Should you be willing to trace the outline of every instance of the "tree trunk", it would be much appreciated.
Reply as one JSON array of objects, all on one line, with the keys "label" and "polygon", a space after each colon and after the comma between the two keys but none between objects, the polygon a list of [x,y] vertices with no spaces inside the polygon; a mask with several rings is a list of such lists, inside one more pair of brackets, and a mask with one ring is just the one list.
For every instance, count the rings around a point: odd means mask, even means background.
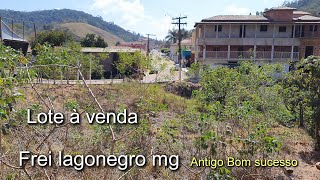
[{"label": "tree trunk", "polygon": [[300,104],[300,111],[299,116],[300,122],[299,126],[300,128],[304,128],[304,111],[303,106],[304,105]]},{"label": "tree trunk", "polygon": [[318,108],[315,119],[315,123],[316,139],[316,144],[317,142],[316,146],[316,150],[319,151],[320,151],[320,109]]}]

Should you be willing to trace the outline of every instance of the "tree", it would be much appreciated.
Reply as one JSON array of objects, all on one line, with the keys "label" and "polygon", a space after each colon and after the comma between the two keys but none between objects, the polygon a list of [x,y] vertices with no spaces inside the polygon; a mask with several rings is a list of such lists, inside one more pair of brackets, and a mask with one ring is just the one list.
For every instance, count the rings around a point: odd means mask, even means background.
[{"label": "tree", "polygon": [[[40,76],[40,80],[42,78],[47,78],[55,80],[63,78],[68,79],[66,80],[73,79],[77,79],[77,77],[70,77],[70,71],[69,73],[70,68],[66,68],[65,66],[69,66],[76,67],[80,65],[80,71],[84,74],[86,79],[90,79],[90,74],[97,74],[98,76],[102,75],[103,67],[100,62],[101,60],[106,58],[107,55],[102,57],[96,56],[89,54],[85,54],[81,52],[81,47],[77,42],[73,42],[63,47],[56,48],[52,48],[49,44],[40,45],[36,46],[37,56],[37,61],[33,64],[38,65],[49,65],[40,68],[42,69],[37,69],[38,76]],[[67,77],[61,77],[64,73]]]},{"label": "tree", "polygon": [[101,36],[97,36],[94,34],[90,34],[88,33],[85,37],[81,39],[81,46],[86,47],[99,47],[104,48],[108,46],[108,45]]},{"label": "tree", "polygon": [[[173,29],[168,31],[168,35],[164,38],[168,41],[174,43],[176,43],[179,38],[178,35],[178,29]],[[192,31],[190,31],[190,32],[184,29],[181,29],[181,38],[182,40],[187,38],[191,37]]]},{"label": "tree", "polygon": [[[320,105],[319,107],[320,101],[320,57],[312,56],[311,56],[307,58],[301,61],[301,62],[298,66],[298,70],[294,72],[292,81],[291,86],[296,86],[300,90],[298,95],[300,96],[297,102],[302,101],[302,100],[306,103],[306,102],[311,106],[313,110],[314,130],[317,143],[316,149],[320,151]],[[307,100],[303,100],[304,99],[308,99]]]},{"label": "tree", "polygon": [[177,30],[173,29],[171,30],[170,31],[169,29],[168,34],[165,38],[168,42],[176,43],[177,41],[178,33],[177,35]]},{"label": "tree", "polygon": [[95,47],[95,34],[90,34],[88,33],[82,40],[81,38],[80,44],[81,42],[81,46],[86,47]]},{"label": "tree", "polygon": [[6,125],[5,127],[4,124],[15,123],[13,119],[13,107],[16,102],[23,97],[23,93],[20,88],[23,83],[27,81],[27,77],[25,69],[17,70],[17,67],[22,64],[25,65],[28,63],[28,60],[24,57],[22,53],[11,48],[12,47],[7,47],[0,43],[0,154],[4,154],[2,147],[2,135],[6,129]]},{"label": "tree", "polygon": [[107,44],[101,36],[99,36],[96,38],[95,47],[99,47],[104,48],[108,46]]},{"label": "tree", "polygon": [[137,51],[133,53],[121,52],[119,55],[120,57],[118,62],[115,63],[115,66],[121,75],[127,76],[127,77],[131,75],[137,74],[140,76],[147,68],[149,64],[149,61],[148,61],[146,56],[140,52],[138,51]]},{"label": "tree", "polygon": [[46,43],[50,44],[50,46],[61,46],[67,42],[70,41],[74,41],[75,38],[74,38],[72,34],[66,31],[61,31],[57,30],[51,31],[53,30],[44,30],[46,31],[42,31],[37,34],[37,38],[32,41],[31,43],[31,47],[32,49],[38,44],[43,45]]}]

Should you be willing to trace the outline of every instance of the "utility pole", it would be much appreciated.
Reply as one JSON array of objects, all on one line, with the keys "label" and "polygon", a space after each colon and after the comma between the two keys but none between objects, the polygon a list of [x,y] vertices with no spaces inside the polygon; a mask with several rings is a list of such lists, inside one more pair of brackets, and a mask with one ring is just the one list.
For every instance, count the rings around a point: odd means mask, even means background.
[{"label": "utility pole", "polygon": [[178,57],[179,65],[179,81],[181,81],[182,77],[182,62],[181,47],[181,43],[182,39],[181,34],[181,25],[185,25],[188,23],[182,23],[181,21],[182,19],[186,19],[188,17],[184,16],[186,17],[182,17],[172,18],[173,22],[174,20],[178,20],[178,22],[174,22],[171,24],[178,25],[178,39],[179,53],[178,51],[179,55]]},{"label": "utility pole", "polygon": [[150,64],[150,57],[149,59],[150,49],[150,36],[157,36],[152,34],[147,34],[147,52],[146,56],[147,54],[147,59]]},{"label": "utility pole", "polygon": [[0,40],[2,43],[3,38],[2,40],[2,17],[0,17]]},{"label": "utility pole", "polygon": [[150,50],[150,36],[157,36],[152,34],[147,34],[147,56],[149,56]]}]

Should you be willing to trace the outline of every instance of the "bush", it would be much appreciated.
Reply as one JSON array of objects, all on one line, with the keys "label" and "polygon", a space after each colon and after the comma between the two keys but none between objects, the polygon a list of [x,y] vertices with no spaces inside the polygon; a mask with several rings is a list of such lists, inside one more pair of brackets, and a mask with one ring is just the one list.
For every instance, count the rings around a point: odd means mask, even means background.
[{"label": "bush", "polygon": [[170,49],[168,48],[161,48],[160,52],[161,50],[161,53],[166,53],[170,52]]},{"label": "bush", "polygon": [[34,49],[37,44],[43,45],[46,43],[47,43],[51,46],[61,46],[67,42],[69,41],[73,41],[75,40],[74,36],[70,33],[66,31],[61,31],[57,30],[51,31],[53,30],[45,30],[47,31],[42,31],[37,34],[37,38],[31,42],[31,48]]}]

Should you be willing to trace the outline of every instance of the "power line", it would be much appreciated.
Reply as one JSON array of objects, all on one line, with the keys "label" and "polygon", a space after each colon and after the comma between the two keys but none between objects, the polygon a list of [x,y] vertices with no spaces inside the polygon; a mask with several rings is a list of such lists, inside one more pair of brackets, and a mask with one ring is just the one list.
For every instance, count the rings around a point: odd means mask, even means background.
[{"label": "power line", "polygon": [[180,17],[172,18],[173,21],[178,20],[177,22],[174,22],[171,24],[178,25],[178,42],[179,50],[178,54],[179,54],[178,58],[179,66],[179,81],[181,81],[182,77],[182,63],[181,46],[182,37],[181,36],[181,25],[187,25],[187,23],[183,22],[182,24],[181,20],[184,19],[185,19],[188,17],[186,16],[182,17]]}]

